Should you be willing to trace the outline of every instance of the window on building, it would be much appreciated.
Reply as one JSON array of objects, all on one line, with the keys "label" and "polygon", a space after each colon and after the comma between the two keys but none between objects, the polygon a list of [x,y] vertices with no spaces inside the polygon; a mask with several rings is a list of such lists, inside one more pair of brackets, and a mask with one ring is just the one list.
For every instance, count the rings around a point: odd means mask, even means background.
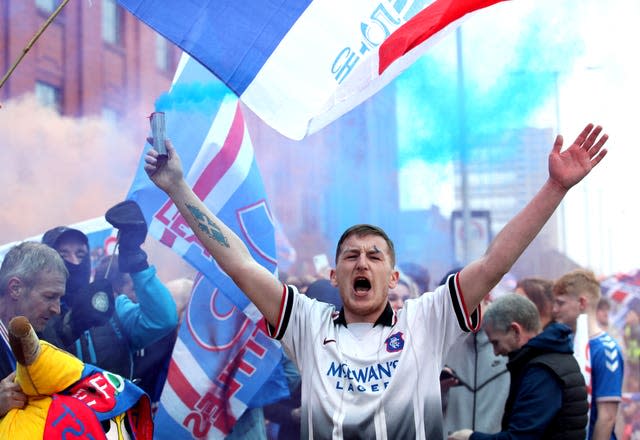
[{"label": "window on building", "polygon": [[102,0],[102,35],[105,42],[113,44],[119,44],[121,40],[120,31],[121,33],[120,10],[115,0]]},{"label": "window on building", "polygon": [[36,82],[35,91],[36,97],[39,103],[46,107],[54,108],[58,113],[62,113],[62,95],[60,89],[50,84],[38,81]]},{"label": "window on building", "polygon": [[167,40],[162,36],[156,33],[155,53],[156,67],[161,71],[167,71],[169,67],[169,46]]},{"label": "window on building", "polygon": [[37,8],[45,12],[53,12],[58,5],[59,1],[60,0],[35,0],[35,5],[36,3]]}]

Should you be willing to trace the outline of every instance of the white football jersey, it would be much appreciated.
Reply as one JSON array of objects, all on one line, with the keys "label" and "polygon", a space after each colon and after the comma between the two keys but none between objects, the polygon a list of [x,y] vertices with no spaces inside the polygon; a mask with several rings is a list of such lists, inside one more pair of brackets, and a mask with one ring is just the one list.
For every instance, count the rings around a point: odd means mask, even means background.
[{"label": "white football jersey", "polygon": [[439,375],[449,348],[460,335],[479,328],[480,312],[468,313],[459,289],[456,274],[432,293],[425,293],[419,298],[406,301],[400,311],[394,313],[389,304],[368,333],[360,339],[351,332],[346,324],[343,311],[337,312],[333,306],[299,294],[294,286],[285,286],[278,327],[269,329],[271,336],[281,340],[286,352],[297,365],[302,378],[302,438],[317,439],[443,439],[443,427]]}]

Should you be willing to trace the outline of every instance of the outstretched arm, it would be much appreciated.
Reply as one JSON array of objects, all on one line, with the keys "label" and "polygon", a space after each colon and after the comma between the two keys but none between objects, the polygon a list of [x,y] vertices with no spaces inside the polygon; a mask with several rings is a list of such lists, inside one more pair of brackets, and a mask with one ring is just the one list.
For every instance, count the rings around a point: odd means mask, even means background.
[{"label": "outstretched arm", "polygon": [[167,139],[166,143],[168,159],[159,159],[155,149],[150,149],[145,158],[145,170],[153,182],[169,196],[202,244],[226,273],[231,277],[236,284],[250,299],[271,325],[276,326],[278,317],[283,288],[278,279],[265,268],[255,261],[241,239],[206,207],[184,180],[181,161],[171,142]]},{"label": "outstretched arm", "polygon": [[605,134],[601,135],[602,127],[588,124],[570,147],[561,152],[563,141],[562,135],[558,135],[549,156],[549,176],[546,182],[533,198],[502,230],[495,238],[482,258],[471,263],[462,270],[459,276],[460,285],[468,312],[471,313],[507,272],[539,232],[558,206],[570,188],[580,181],[603,159],[607,152],[603,147],[609,137]]}]

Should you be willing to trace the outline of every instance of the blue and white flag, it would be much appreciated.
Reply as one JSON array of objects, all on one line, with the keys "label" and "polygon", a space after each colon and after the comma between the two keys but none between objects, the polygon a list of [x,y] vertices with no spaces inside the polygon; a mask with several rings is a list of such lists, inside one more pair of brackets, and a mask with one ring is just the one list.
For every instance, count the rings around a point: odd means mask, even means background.
[{"label": "blue and white flag", "polygon": [[161,34],[198,60],[223,81],[255,113],[269,125],[291,139],[299,139],[322,128],[373,95],[421,56],[440,36],[454,28],[465,15],[501,1],[497,0],[293,0],[267,1],[245,0],[194,0],[179,2],[168,0],[117,0],[120,4]]},{"label": "blue and white flag", "polygon": [[[143,169],[142,160],[128,197],[140,205],[149,226],[149,233],[180,255],[202,274],[196,281],[173,353],[167,379],[156,418],[156,432],[174,440],[196,438],[223,438],[248,406],[261,399],[259,395],[283,355],[279,343],[266,336],[261,314],[216,263],[204,248],[170,199],[150,181]],[[276,252],[273,220],[267,205],[264,189],[237,97],[208,71],[192,59],[183,56],[170,92],[157,100],[156,111],[165,111],[167,137],[171,139],[182,160],[186,180],[206,206],[243,239],[255,259],[272,272],[276,271]],[[274,393],[271,389],[269,399],[285,398],[289,390]]]},{"label": "blue and white flag", "polygon": [[254,322],[236,307],[206,278],[200,275],[196,279],[184,322],[181,326],[173,352],[166,381],[155,418],[155,430],[158,438],[170,438],[174,440],[197,438],[224,438],[231,430],[238,419],[248,407],[260,407],[289,396],[280,362],[283,355],[278,343],[267,336],[263,325],[264,321]]},{"label": "blue and white flag", "polygon": [[[69,228],[76,229],[82,232],[87,236],[91,255],[92,267],[95,267],[101,258],[105,255],[110,255],[113,253],[117,239],[117,232],[109,222],[102,216],[68,225]],[[0,263],[2,262],[7,252],[15,246],[24,241],[29,241],[42,242],[43,233],[19,241],[11,242],[0,246]]]}]

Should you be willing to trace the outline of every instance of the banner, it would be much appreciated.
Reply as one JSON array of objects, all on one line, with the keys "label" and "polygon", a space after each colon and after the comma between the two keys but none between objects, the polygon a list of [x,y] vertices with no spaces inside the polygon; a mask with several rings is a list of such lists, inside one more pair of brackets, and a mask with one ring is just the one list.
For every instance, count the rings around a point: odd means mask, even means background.
[{"label": "banner", "polygon": [[[222,438],[228,433],[246,408],[256,401],[269,402],[288,396],[286,387],[268,390],[268,396],[260,396],[272,374],[277,371],[282,354],[281,345],[264,334],[262,315],[205,250],[171,200],[152,183],[144,171],[142,160],[128,197],[138,202],[149,225],[149,233],[182,257],[201,273],[196,282],[172,356],[167,380],[155,420],[157,433],[175,440],[195,438]],[[237,97],[209,72],[192,59],[185,57],[181,62],[170,92],[157,100],[156,111],[165,111],[167,137],[171,139],[182,160],[186,180],[206,206],[244,240],[254,258],[272,272],[276,272],[276,251],[273,220],[267,204],[264,189]]]},{"label": "banner", "polygon": [[[105,220],[104,216],[68,225],[69,228],[76,229],[84,233],[88,239],[91,255],[92,267],[94,268],[102,257],[113,253],[116,241],[117,231]],[[23,240],[8,243],[0,246],[0,264],[8,251],[13,247],[23,241],[30,241],[41,242],[43,234],[29,237]]]},{"label": "banner", "polygon": [[248,0],[194,0],[179,3],[169,0],[117,0],[120,4],[141,20],[198,60],[226,84],[260,118],[287,137],[299,139],[324,127],[377,92],[420,57],[438,38],[457,26],[461,18],[470,13],[503,0],[283,0],[275,2]]}]

